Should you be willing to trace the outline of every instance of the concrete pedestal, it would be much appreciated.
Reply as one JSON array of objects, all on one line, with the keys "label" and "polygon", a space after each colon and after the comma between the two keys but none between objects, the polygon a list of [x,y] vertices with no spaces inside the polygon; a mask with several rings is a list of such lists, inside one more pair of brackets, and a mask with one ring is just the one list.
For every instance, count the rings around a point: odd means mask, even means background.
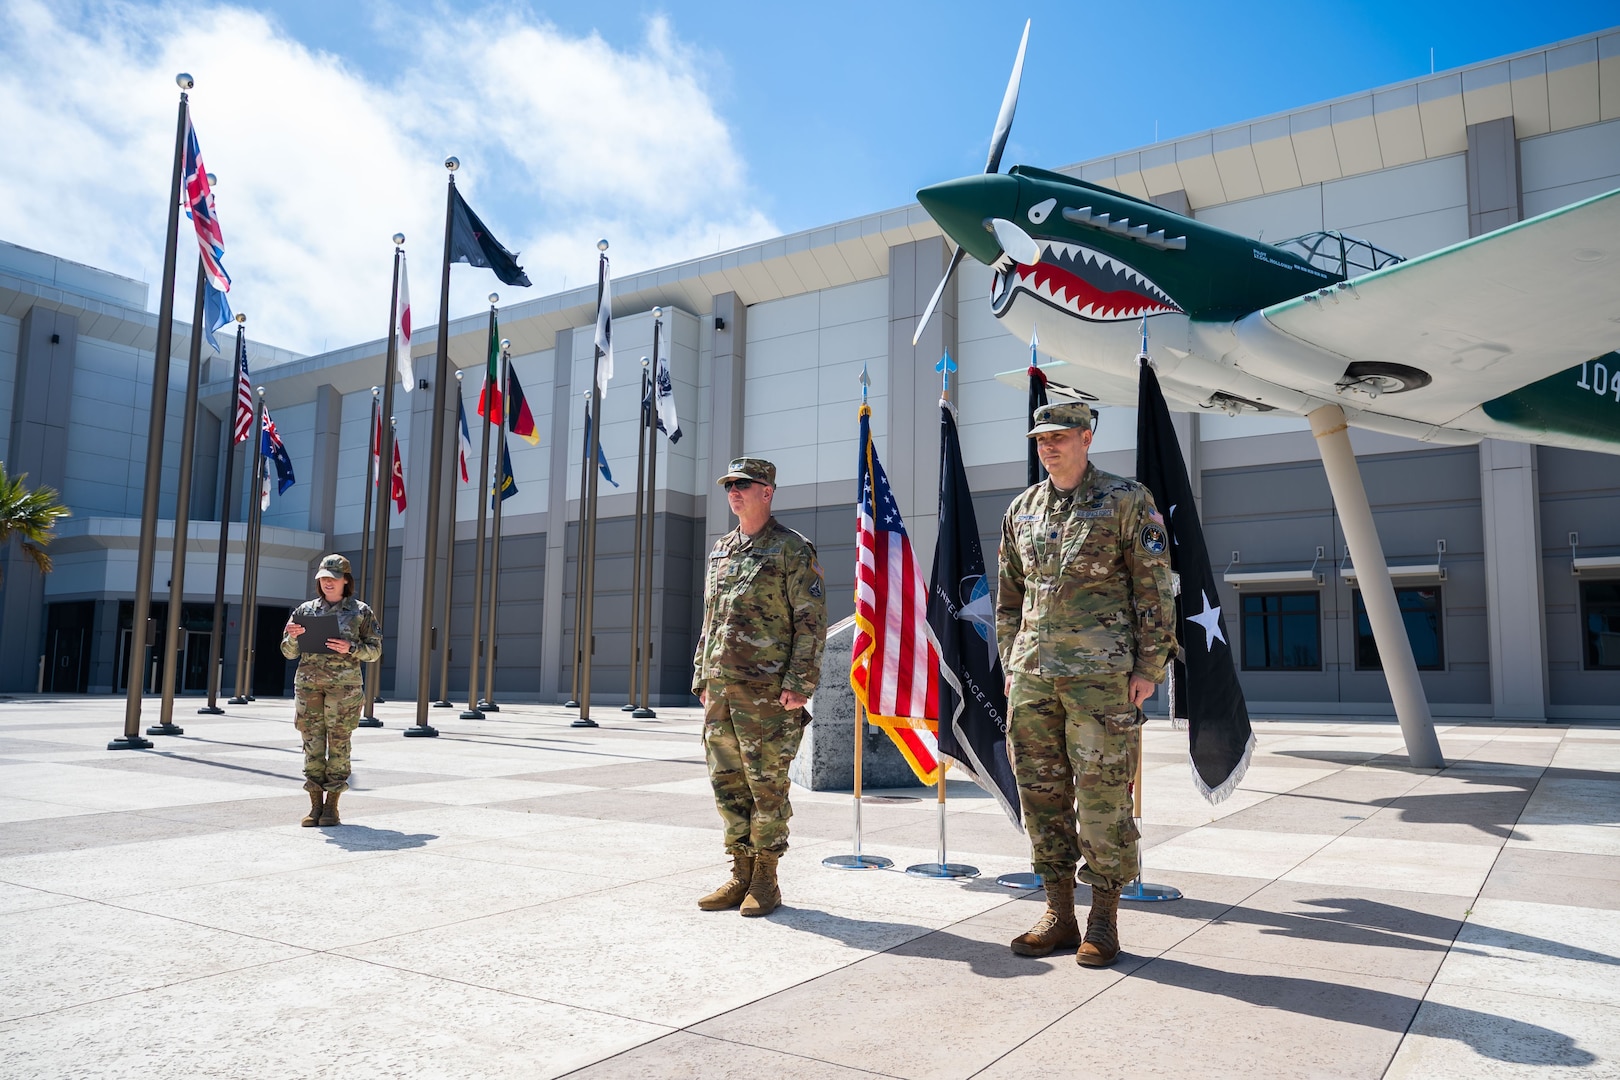
[{"label": "concrete pedestal", "polygon": [[[850,666],[855,626],[852,618],[840,622],[829,630],[817,691],[810,704],[814,719],[806,730],[801,747],[790,768],[791,781],[812,790],[850,791],[854,783],[854,749],[853,734],[858,708],[849,680]],[[867,724],[863,752],[863,788],[922,787],[886,732]]]}]

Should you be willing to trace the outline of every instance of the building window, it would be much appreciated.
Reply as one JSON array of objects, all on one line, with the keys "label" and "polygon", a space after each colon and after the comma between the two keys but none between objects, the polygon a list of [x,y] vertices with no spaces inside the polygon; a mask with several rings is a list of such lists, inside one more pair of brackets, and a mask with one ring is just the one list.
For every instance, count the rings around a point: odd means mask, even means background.
[{"label": "building window", "polygon": [[1592,581],[1581,583],[1582,616],[1585,662],[1586,670],[1620,670],[1620,581]]},{"label": "building window", "polygon": [[1321,670],[1320,602],[1318,593],[1310,593],[1252,594],[1242,596],[1244,670]]},{"label": "building window", "polygon": [[[1444,670],[1441,589],[1437,586],[1397,588],[1395,592],[1398,605],[1418,670]],[[1355,590],[1353,599],[1356,628],[1356,670],[1383,670],[1381,661],[1360,590]]]}]

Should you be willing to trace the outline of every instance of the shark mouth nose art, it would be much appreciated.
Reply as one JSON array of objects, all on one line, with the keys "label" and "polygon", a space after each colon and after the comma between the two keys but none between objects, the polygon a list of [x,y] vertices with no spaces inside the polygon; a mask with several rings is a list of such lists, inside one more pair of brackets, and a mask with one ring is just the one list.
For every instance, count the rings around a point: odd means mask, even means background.
[{"label": "shark mouth nose art", "polygon": [[1017,264],[1008,269],[998,264],[991,291],[992,310],[999,317],[1005,313],[1018,293],[1023,292],[1079,318],[1094,322],[1126,321],[1163,313],[1179,313],[1183,311],[1163,290],[1128,264],[1083,245],[1041,239],[1042,259],[1033,266]]}]

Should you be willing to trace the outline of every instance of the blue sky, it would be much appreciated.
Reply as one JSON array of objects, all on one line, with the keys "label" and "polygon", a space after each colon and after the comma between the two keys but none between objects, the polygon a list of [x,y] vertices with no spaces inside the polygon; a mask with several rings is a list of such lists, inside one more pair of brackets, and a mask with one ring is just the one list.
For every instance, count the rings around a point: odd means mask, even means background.
[{"label": "blue sky", "polygon": [[[1151,5],[832,3],[793,6],[737,2],[449,4],[367,0],[0,0],[0,113],[33,167],[0,175],[0,237],[153,282],[158,278],[176,70],[197,75],[192,111],[209,168],[222,176],[218,195],[237,307],[254,312],[265,339],[308,351],[381,336],[375,293],[386,295],[389,233],[409,235],[418,324],[433,319],[445,153],[460,156],[462,190],[500,238],[522,254],[536,288],[502,291],[506,303],[579,285],[592,274],[595,236],[611,236],[617,272],[641,269],[912,202],[917,187],[979,170],[1025,17],[1034,20],[1019,111],[1004,164],[1064,165],[1258,117],[1429,73],[1457,67],[1620,24],[1615,3],[1518,4],[1264,3],[1227,7],[1172,0]],[[486,275],[460,274],[452,295],[452,313],[476,311],[490,285]]]}]

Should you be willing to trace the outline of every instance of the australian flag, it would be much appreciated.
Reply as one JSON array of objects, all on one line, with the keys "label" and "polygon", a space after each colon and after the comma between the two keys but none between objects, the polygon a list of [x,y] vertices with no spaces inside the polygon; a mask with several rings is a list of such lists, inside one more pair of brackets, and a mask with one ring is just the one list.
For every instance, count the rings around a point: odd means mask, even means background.
[{"label": "australian flag", "polygon": [[1217,590],[1182,454],[1156,374],[1144,355],[1140,364],[1136,478],[1149,488],[1156,506],[1163,512],[1171,539],[1171,566],[1180,579],[1180,594],[1176,602],[1176,635],[1181,657],[1172,664],[1171,685],[1178,715],[1185,700],[1189,732],[1189,749],[1195,780],[1203,796],[1213,804],[1232,794],[1249,765],[1254,739]]},{"label": "australian flag", "polygon": [[273,462],[277,473],[278,481],[278,494],[284,494],[295,482],[292,464],[274,423],[267,408],[263,415],[263,429],[261,433],[261,454]]},{"label": "australian flag", "polygon": [[996,648],[993,583],[987,578],[971,492],[966,475],[952,406],[942,402],[939,531],[935,549],[927,608],[928,621],[939,644],[941,682],[938,689],[940,753],[955,760],[979,786],[991,793],[1014,824],[1022,828],[1019,796],[1009,756],[1006,730],[1009,715],[1003,668]]},{"label": "australian flag", "polygon": [[456,188],[452,187],[450,194],[450,242],[446,255],[446,263],[461,262],[491,269],[503,283],[513,286],[530,286],[531,282],[516,261],[515,255],[499,243],[465,201]]}]

